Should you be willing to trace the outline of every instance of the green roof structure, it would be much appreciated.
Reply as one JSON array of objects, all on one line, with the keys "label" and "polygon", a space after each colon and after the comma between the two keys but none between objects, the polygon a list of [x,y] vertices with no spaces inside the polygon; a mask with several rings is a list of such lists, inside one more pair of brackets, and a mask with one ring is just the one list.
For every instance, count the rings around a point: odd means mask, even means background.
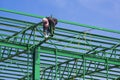
[{"label": "green roof structure", "polygon": [[[53,37],[48,37],[50,38],[45,39],[42,31],[42,24],[40,23],[41,19],[45,16],[40,16],[26,13],[9,10],[1,8],[0,9],[0,13],[2,13],[5,15],[0,15],[0,80],[119,80],[120,76],[120,30],[113,30],[99,27],[95,26],[90,26],[85,24],[81,24],[73,22],[62,20],[58,20],[59,26],[56,26],[55,33]],[[24,17],[23,19],[21,18]]]}]

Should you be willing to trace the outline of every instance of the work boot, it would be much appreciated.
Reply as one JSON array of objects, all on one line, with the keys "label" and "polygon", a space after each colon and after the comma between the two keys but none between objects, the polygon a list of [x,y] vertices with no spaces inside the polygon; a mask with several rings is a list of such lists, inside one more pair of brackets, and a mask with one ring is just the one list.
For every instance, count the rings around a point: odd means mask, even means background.
[{"label": "work boot", "polygon": [[48,38],[50,36],[46,35],[45,34],[45,38]]}]

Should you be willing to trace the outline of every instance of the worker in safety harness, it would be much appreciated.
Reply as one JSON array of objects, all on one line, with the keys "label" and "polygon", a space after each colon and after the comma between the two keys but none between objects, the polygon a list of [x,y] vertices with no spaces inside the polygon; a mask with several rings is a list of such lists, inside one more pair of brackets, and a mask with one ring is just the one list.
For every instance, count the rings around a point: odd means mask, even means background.
[{"label": "worker in safety harness", "polygon": [[49,33],[52,38],[54,33],[55,27],[57,23],[58,22],[56,18],[48,17],[46,17],[42,19],[43,25],[43,33],[46,39],[47,38],[49,37]]}]

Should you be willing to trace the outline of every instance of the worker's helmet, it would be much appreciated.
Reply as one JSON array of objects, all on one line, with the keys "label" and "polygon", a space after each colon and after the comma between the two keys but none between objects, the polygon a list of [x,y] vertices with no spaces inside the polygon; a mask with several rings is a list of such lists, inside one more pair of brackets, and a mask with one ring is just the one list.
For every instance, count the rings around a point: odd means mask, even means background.
[{"label": "worker's helmet", "polygon": [[45,22],[47,21],[47,18],[43,18],[42,21]]}]

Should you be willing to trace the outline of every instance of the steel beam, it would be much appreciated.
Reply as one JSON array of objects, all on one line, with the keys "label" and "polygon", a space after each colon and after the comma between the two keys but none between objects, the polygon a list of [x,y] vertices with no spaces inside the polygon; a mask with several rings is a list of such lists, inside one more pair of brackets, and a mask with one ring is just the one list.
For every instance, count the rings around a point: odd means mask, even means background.
[{"label": "steel beam", "polygon": [[[110,32],[120,34],[120,31],[116,30],[109,29],[105,28],[98,27],[96,26],[92,26],[84,24],[81,24],[73,22],[62,20],[58,20],[59,22],[72,25],[79,26],[83,27],[88,28],[99,30]],[[31,17],[38,18],[43,18],[43,16],[40,16],[26,13],[22,12],[15,11],[2,8],[0,8],[0,11],[5,12],[7,12],[17,14]]]},{"label": "steel beam", "polygon": [[2,58],[2,48],[0,44],[0,61]]},{"label": "steel beam", "polygon": [[40,53],[38,53],[38,49],[36,48],[34,48],[33,51],[33,73],[32,71],[33,75],[33,79],[36,80],[40,80]]},{"label": "steel beam", "polygon": [[14,34],[11,36],[6,38],[8,41],[11,37],[12,38],[22,33],[24,33],[28,30],[32,28],[34,28],[41,24],[41,22],[38,23],[32,26],[28,27],[25,29],[19,32]]},{"label": "steel beam", "polygon": [[[94,74],[94,73],[106,70],[106,68],[102,68],[104,69],[100,69],[96,71],[92,71],[84,74],[87,75]],[[117,67],[118,67],[118,65],[114,65],[116,66],[111,66],[107,69],[111,69]],[[84,75],[82,74],[78,75],[73,77],[79,77],[80,78]],[[73,78],[68,78],[70,79],[64,79],[67,80],[71,80]]]},{"label": "steel beam", "polygon": [[27,49],[27,45],[23,45],[12,43],[8,42],[0,41],[0,46],[4,46],[13,48],[25,50]]},{"label": "steel beam", "polygon": [[[85,60],[95,61],[98,62],[105,63],[106,62],[106,58],[100,57],[102,56],[97,56],[93,54],[86,54],[82,54],[78,52],[77,54],[77,52],[62,50],[58,49],[57,51],[57,55],[62,56],[64,56],[74,58],[82,58],[83,55],[84,55]],[[56,49],[55,48],[41,47],[41,51],[39,52],[42,52],[50,54],[54,54],[54,52],[52,52]],[[108,59],[108,64],[119,65],[120,65],[119,60],[120,62],[120,60],[116,59]],[[71,53],[76,53],[76,55],[74,54]],[[47,49],[47,50],[46,51],[46,49]],[[48,50],[50,51],[47,51]]]},{"label": "steel beam", "polygon": [[[58,49],[57,51],[57,55],[61,56],[65,56],[73,58],[82,58],[83,55],[85,55],[77,52],[62,50]],[[90,54],[86,54],[85,57],[86,60],[90,60],[91,61],[92,60],[93,61],[105,63],[106,62],[106,58],[100,57],[102,56],[97,56]],[[12,43],[12,44],[8,42],[9,43],[4,42],[0,42],[0,45],[3,46],[11,47],[21,49],[26,50],[29,48],[26,46],[15,44]],[[41,47],[41,49],[42,50],[38,49],[39,52],[44,52],[50,54],[54,54],[54,52],[55,48]],[[120,65],[119,60],[120,62],[120,60],[114,59],[108,59],[108,64]],[[45,40],[44,40],[37,45],[29,47],[31,49],[36,46],[36,47],[40,47],[40,45],[44,43],[45,42],[47,41]],[[74,53],[77,53],[77,55],[72,54]],[[46,50],[47,48],[48,50],[49,51]],[[0,61],[1,63],[1,59]]]},{"label": "steel beam", "polygon": [[[4,64],[7,60],[8,59],[14,60],[15,55],[16,56],[18,57],[20,54],[25,53],[29,50],[32,52],[33,50],[33,79],[35,80],[39,80],[41,75],[40,72],[41,72],[40,68],[40,54],[36,54],[38,53],[42,53],[55,55],[56,54],[55,61],[51,60],[46,60],[47,62],[51,62],[49,61],[56,63],[55,65],[47,63],[47,65],[54,65],[50,67],[49,66],[49,70],[51,67],[51,71],[49,71],[48,78],[50,75],[54,77],[54,79],[60,78],[58,71],[62,70],[63,69],[58,69],[60,65],[58,63],[62,61],[58,61],[58,56],[64,56],[69,58],[73,58],[82,59],[83,61],[81,65],[80,70],[83,70],[83,74],[81,76],[80,72],[81,73],[79,70],[78,75],[74,76],[70,73],[74,73],[73,69],[74,70],[78,70],[75,68],[74,68],[77,63],[78,62],[70,63],[69,62],[68,67],[64,67],[63,74],[61,77],[63,77],[66,69],[68,69],[69,77],[69,79],[72,79],[74,77],[83,77],[84,80],[85,80],[86,76],[86,75],[90,75],[103,78],[110,79],[109,69],[114,68],[120,66],[120,64],[119,54],[118,54],[120,50],[119,48],[120,44],[116,45],[119,41],[120,39],[118,38],[111,37],[107,36],[103,36],[94,34],[87,33],[71,30],[68,29],[56,28],[57,33],[54,35],[58,36],[53,38],[50,40],[62,42],[66,43],[64,44],[60,44],[48,42],[45,44],[49,45],[53,45],[55,46],[64,48],[66,45],[67,49],[73,48],[71,49],[81,49],[81,52],[77,52],[68,50],[59,49],[58,48],[56,53],[55,53],[53,52],[57,49],[56,48],[57,47],[53,48],[43,46],[41,45],[47,41],[45,40],[41,41],[35,40],[35,36],[36,37],[41,39],[42,36],[36,35],[34,30],[34,34],[32,30],[30,34],[25,32],[28,30],[30,30],[35,26],[31,26],[32,24],[28,22],[18,22],[21,20],[14,20],[2,17],[0,17],[1,22],[0,24],[3,25],[4,25],[19,29],[24,29],[20,32],[12,30],[4,29],[1,28],[0,30],[6,32],[5,34],[1,34],[1,36],[6,37],[6,40],[8,40],[12,38],[16,38],[21,41],[18,42],[20,43],[7,42],[4,40],[0,41],[0,55],[4,53],[8,53],[3,55],[8,57],[3,57],[0,61],[1,63],[3,60]],[[85,24],[81,24],[68,21],[60,20],[58,20],[59,22],[72,25],[79,26],[83,27],[88,28],[110,32],[120,34],[120,31],[97,27],[95,26],[90,26]],[[20,12],[8,10],[1,8],[0,7],[0,11],[12,13],[27,16],[37,18],[43,18],[43,16],[34,15]],[[65,44],[69,43],[75,45],[79,44],[78,40],[82,40],[82,41],[81,45],[83,46],[92,47],[88,49],[85,49],[85,47],[71,46]],[[99,63],[98,65],[96,69],[96,66],[94,71],[90,70],[89,69],[91,64],[92,64],[91,61],[97,62]],[[83,38],[79,38],[73,37],[72,34],[81,34],[82,36],[86,35],[87,34],[87,36],[85,36],[85,39]],[[99,48],[94,51],[95,52],[91,52],[91,54],[87,54],[86,52],[82,52],[82,50],[86,51],[94,50],[94,48],[98,48],[97,47]],[[102,74],[101,70],[102,71],[107,71],[105,72],[104,72],[104,76],[100,76],[96,74],[94,75],[91,74],[99,72]],[[28,36],[27,35],[29,36],[28,39],[25,39],[27,45],[25,45],[22,42],[23,37]],[[20,52],[16,51],[16,54],[14,55],[11,54],[14,49],[17,50],[17,49],[24,50]],[[65,38],[71,38],[75,40],[76,41],[70,41],[63,39]],[[25,79],[31,77],[31,76],[28,71],[27,77],[23,77],[22,79]],[[105,63],[103,64],[105,68],[97,69],[100,67],[99,64],[102,65],[101,63]],[[7,34],[8,33],[14,33],[14,35],[7,37]],[[27,24],[31,25],[25,29],[24,28],[23,26]],[[44,76],[42,77],[46,77],[47,74],[45,74],[46,73],[48,68],[47,67],[45,70]],[[94,44],[91,44],[87,43],[87,41],[90,42],[94,42]],[[59,31],[65,33],[67,33],[65,34],[60,34]],[[20,34],[23,36],[22,37],[16,36]],[[95,55],[95,53],[100,53],[100,55]],[[36,44],[35,46],[35,42],[39,42],[39,44]],[[89,63],[90,65],[86,65],[86,63]],[[14,42],[17,42],[15,41],[17,40],[13,39]],[[87,40],[86,41],[86,43],[84,43],[84,40]],[[69,32],[71,35],[67,35]],[[17,26],[21,24],[22,26]],[[46,59],[41,59],[43,61]],[[27,66],[29,66],[29,62],[28,65],[24,65]],[[36,55],[38,56],[36,59]],[[22,33],[25,33],[26,34],[23,34]],[[63,36],[62,37],[62,38],[59,37]],[[49,57],[48,55],[47,59]],[[43,64],[45,64],[44,61]],[[31,39],[34,38],[33,40]],[[33,41],[33,45],[32,43]],[[112,54],[111,52],[112,50]],[[109,56],[110,54],[110,58]],[[70,71],[69,69],[70,67]],[[87,71],[86,69],[87,67]]]}]

